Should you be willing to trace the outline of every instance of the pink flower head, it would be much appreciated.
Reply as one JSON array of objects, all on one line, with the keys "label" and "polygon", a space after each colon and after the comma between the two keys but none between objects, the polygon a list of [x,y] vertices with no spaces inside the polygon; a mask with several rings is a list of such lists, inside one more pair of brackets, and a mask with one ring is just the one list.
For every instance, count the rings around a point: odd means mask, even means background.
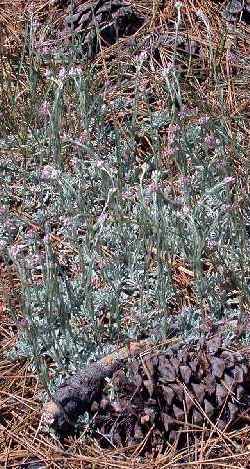
[{"label": "pink flower head", "polygon": [[227,204],[223,204],[221,207],[221,209],[223,212],[228,213],[232,212],[234,208],[233,205]]},{"label": "pink flower head", "polygon": [[181,184],[185,186],[186,185],[190,182],[190,177],[188,176],[182,176],[180,179]]},{"label": "pink flower head", "polygon": [[82,69],[79,67],[72,67],[69,71],[69,76],[72,77],[80,76],[82,73]]},{"label": "pink flower head", "polygon": [[66,71],[65,67],[62,67],[59,71],[59,75],[58,75],[61,80],[63,80],[66,76]]},{"label": "pink flower head", "polygon": [[0,240],[0,251],[5,249],[7,245],[7,242],[4,240]]},{"label": "pink flower head", "polygon": [[175,65],[173,61],[169,61],[167,64],[167,66],[162,69],[162,75],[165,79],[168,76],[169,72],[175,69]]},{"label": "pink flower head", "polygon": [[27,259],[27,263],[29,268],[32,269],[41,265],[41,256],[38,254],[33,254],[35,255],[31,256]]},{"label": "pink flower head", "polygon": [[103,166],[103,161],[101,160],[97,160],[96,163],[96,167],[98,168],[102,168]]},{"label": "pink flower head", "polygon": [[42,169],[41,178],[45,180],[52,179],[57,179],[59,173],[57,169],[50,165],[47,165]]},{"label": "pink flower head", "polygon": [[164,149],[163,153],[163,157],[169,157],[174,156],[175,152],[175,151],[172,147],[168,146],[168,147]]},{"label": "pink flower head", "polygon": [[87,136],[87,132],[84,130],[80,133],[79,138],[79,142],[82,143],[86,142]]},{"label": "pink flower head", "polygon": [[106,213],[102,213],[98,218],[98,223],[102,224],[106,221],[108,217]]},{"label": "pink flower head", "polygon": [[223,168],[222,169],[226,167],[226,161],[221,159],[222,160],[218,160],[216,163],[217,168],[221,168],[219,169]]},{"label": "pink flower head", "polygon": [[50,105],[48,101],[44,101],[41,106],[39,110],[39,112],[42,116],[46,117],[50,115]]},{"label": "pink flower head", "polygon": [[143,61],[147,58],[148,54],[147,51],[142,51],[138,56],[138,60],[142,62]]},{"label": "pink flower head", "polygon": [[25,245],[19,244],[21,245],[16,244],[18,245],[12,245],[9,250],[9,252],[10,256],[14,259],[16,259],[19,254],[25,247]]},{"label": "pink flower head", "polygon": [[180,125],[178,124],[170,124],[168,128],[168,131],[171,133],[176,133],[179,129],[180,131]]},{"label": "pink flower head", "polygon": [[100,277],[99,279],[98,275],[94,274],[91,279],[91,283],[92,287],[97,288],[101,287],[100,286]]},{"label": "pink flower head", "polygon": [[39,27],[41,23],[36,19],[34,19],[32,23],[33,29],[34,30],[35,30]]},{"label": "pink flower head", "polygon": [[214,135],[212,134],[208,134],[205,138],[205,144],[207,145],[208,149],[212,149],[211,150],[215,149],[216,145],[217,145],[217,141]]},{"label": "pink flower head", "polygon": [[187,106],[184,106],[180,112],[179,111],[178,116],[182,119],[189,116],[196,115],[198,111],[197,108],[191,108]]},{"label": "pink flower head", "polygon": [[123,199],[127,200],[132,199],[134,198],[136,194],[136,190],[134,188],[130,188],[122,192],[122,195]]},{"label": "pink flower head", "polygon": [[231,187],[235,184],[236,180],[236,178],[232,176],[229,176],[224,178],[224,183],[226,184],[230,187]]},{"label": "pink flower head", "polygon": [[49,46],[46,46],[46,45],[42,47],[41,50],[41,54],[44,55],[48,55],[50,51],[50,50]]},{"label": "pink flower head", "polygon": [[217,248],[218,244],[218,242],[212,239],[209,239],[207,242],[207,246],[209,250],[213,250]]},{"label": "pink flower head", "polygon": [[0,206],[0,215],[3,215],[7,212],[6,207],[2,206],[1,208]]},{"label": "pink flower head", "polygon": [[100,259],[96,262],[96,266],[101,270],[105,268],[107,264],[107,260],[106,262],[104,259]]},{"label": "pink flower head", "polygon": [[45,78],[47,78],[47,79],[51,77],[52,75],[52,71],[50,69],[46,69],[45,73],[44,74]]},{"label": "pink flower head", "polygon": [[49,243],[51,239],[51,235],[50,234],[46,234],[43,239],[45,244]]},{"label": "pink flower head", "polygon": [[77,157],[72,157],[74,158],[71,158],[70,162],[74,171],[78,169],[79,167],[79,163],[80,163],[79,159],[75,158]]},{"label": "pink flower head", "polygon": [[30,239],[34,239],[36,235],[37,231],[36,229],[32,228],[30,228],[26,233],[26,238]]},{"label": "pink flower head", "polygon": [[184,215],[188,215],[190,213],[190,209],[189,209],[188,205],[184,204],[182,207],[182,211]]},{"label": "pink flower head", "polygon": [[159,189],[159,185],[158,182],[155,181],[151,183],[148,188],[149,193],[157,193]]},{"label": "pink flower head", "polygon": [[168,144],[170,145],[174,143],[176,137],[176,133],[180,130],[180,126],[177,124],[170,124],[168,128]]},{"label": "pink flower head", "polygon": [[227,55],[229,61],[233,63],[233,64],[237,63],[237,60],[238,58],[236,53],[232,51],[229,51]]},{"label": "pink flower head", "polygon": [[17,327],[22,328],[20,329],[24,329],[28,327],[29,326],[29,322],[27,318],[25,317],[21,318],[18,318],[16,322]]},{"label": "pink flower head", "polygon": [[207,115],[203,115],[205,116],[200,117],[199,121],[198,121],[201,126],[206,125],[209,121],[209,117]]}]

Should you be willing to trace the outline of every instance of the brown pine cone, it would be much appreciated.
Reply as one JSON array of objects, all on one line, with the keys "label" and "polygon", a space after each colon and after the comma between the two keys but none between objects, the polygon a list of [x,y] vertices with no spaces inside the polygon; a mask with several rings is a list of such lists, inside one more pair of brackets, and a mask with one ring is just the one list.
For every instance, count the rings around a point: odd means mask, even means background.
[{"label": "brown pine cone", "polygon": [[[199,434],[204,424],[208,428],[215,424],[219,431],[234,423],[236,418],[250,406],[250,359],[242,354],[229,349],[223,345],[220,336],[207,341],[195,342],[189,345],[180,345],[172,347],[153,355],[142,361],[137,359],[127,365],[124,371],[128,380],[120,384],[112,380],[114,392],[110,393],[110,384],[101,397],[109,402],[104,411],[99,407],[99,412],[95,417],[94,423],[98,438],[103,435],[101,443],[106,445],[108,440],[115,444],[119,440],[121,445],[135,444],[143,440],[153,426],[152,438],[148,440],[146,451],[154,452],[154,435],[157,431],[157,448],[159,444],[159,433],[161,437],[161,443],[164,449],[164,442],[176,440],[178,434],[181,435],[180,440],[185,445],[185,429],[191,428]],[[131,425],[127,429],[127,422]]]},{"label": "brown pine cone", "polygon": [[107,47],[117,42],[119,38],[132,35],[142,26],[146,19],[135,8],[131,6],[131,2],[127,0],[100,0],[78,1],[72,7],[70,2],[65,12],[64,23],[64,36],[71,36],[73,34],[80,34],[82,51],[90,58],[98,53],[101,47]]},{"label": "brown pine cone", "polygon": [[[209,429],[213,424],[220,431],[233,423],[238,416],[250,406],[250,358],[225,346],[220,336],[216,336],[212,339],[196,341],[189,344],[178,344],[153,354],[148,352],[145,359],[137,356],[151,344],[147,341],[131,344],[130,349],[126,347],[96,363],[89,365],[87,369],[70,378],[57,391],[54,402],[46,405],[44,414],[47,422],[51,424],[61,433],[71,430],[79,415],[87,411],[90,416],[94,415],[93,428],[101,444],[105,445],[109,444],[122,445],[136,444],[144,439],[152,427],[155,428],[144,451],[156,452],[158,447],[164,449],[165,442],[175,440],[178,436],[180,443],[185,437],[185,430],[191,425],[193,432],[200,431],[204,424]],[[129,356],[134,358],[129,361]]]}]

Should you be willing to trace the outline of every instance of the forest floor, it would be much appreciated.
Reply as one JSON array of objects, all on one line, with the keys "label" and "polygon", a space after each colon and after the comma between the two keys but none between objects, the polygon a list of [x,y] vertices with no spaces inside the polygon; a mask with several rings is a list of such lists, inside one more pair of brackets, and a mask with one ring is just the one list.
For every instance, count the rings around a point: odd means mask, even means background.
[{"label": "forest floor", "polygon": [[214,427],[209,437],[210,445],[205,444],[205,426],[201,427],[200,437],[180,448],[172,442],[162,453],[144,457],[139,446],[103,448],[88,432],[88,422],[80,422],[80,432],[62,441],[42,421],[42,405],[68,375],[132,340],[149,338],[162,348],[175,338],[184,343],[219,330],[245,353],[249,345],[250,226],[249,129],[249,1],[188,0],[184,2],[144,0],[110,2],[106,0],[89,2],[77,0],[52,2],[45,0],[23,1],[1,3],[0,142],[1,204],[0,213],[0,467],[7,468],[163,468],[250,468],[250,431],[248,425],[231,429],[227,434]]}]

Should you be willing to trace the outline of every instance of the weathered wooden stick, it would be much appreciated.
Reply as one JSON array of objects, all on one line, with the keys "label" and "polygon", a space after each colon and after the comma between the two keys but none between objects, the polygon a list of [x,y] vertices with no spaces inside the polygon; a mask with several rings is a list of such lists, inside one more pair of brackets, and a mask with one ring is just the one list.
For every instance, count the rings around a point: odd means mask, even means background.
[{"label": "weathered wooden stick", "polygon": [[144,340],[137,342],[133,342],[126,346],[96,362],[87,365],[85,369],[78,372],[63,383],[58,389],[53,400],[44,405],[43,412],[43,422],[52,426],[61,434],[66,433],[73,429],[75,423],[78,417],[86,411],[90,410],[91,404],[100,397],[106,378],[111,378],[113,374],[125,364],[129,358],[137,356],[151,346],[152,342],[148,340]]}]

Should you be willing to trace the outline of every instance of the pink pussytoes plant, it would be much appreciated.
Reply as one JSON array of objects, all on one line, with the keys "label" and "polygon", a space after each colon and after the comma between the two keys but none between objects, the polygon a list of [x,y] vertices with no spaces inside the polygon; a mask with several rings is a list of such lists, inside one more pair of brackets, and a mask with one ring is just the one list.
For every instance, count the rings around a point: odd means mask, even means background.
[{"label": "pink pussytoes plant", "polygon": [[47,166],[44,166],[41,172],[41,177],[43,180],[47,180],[51,179],[53,180],[58,178],[59,172],[56,168],[50,165],[45,165]]}]

